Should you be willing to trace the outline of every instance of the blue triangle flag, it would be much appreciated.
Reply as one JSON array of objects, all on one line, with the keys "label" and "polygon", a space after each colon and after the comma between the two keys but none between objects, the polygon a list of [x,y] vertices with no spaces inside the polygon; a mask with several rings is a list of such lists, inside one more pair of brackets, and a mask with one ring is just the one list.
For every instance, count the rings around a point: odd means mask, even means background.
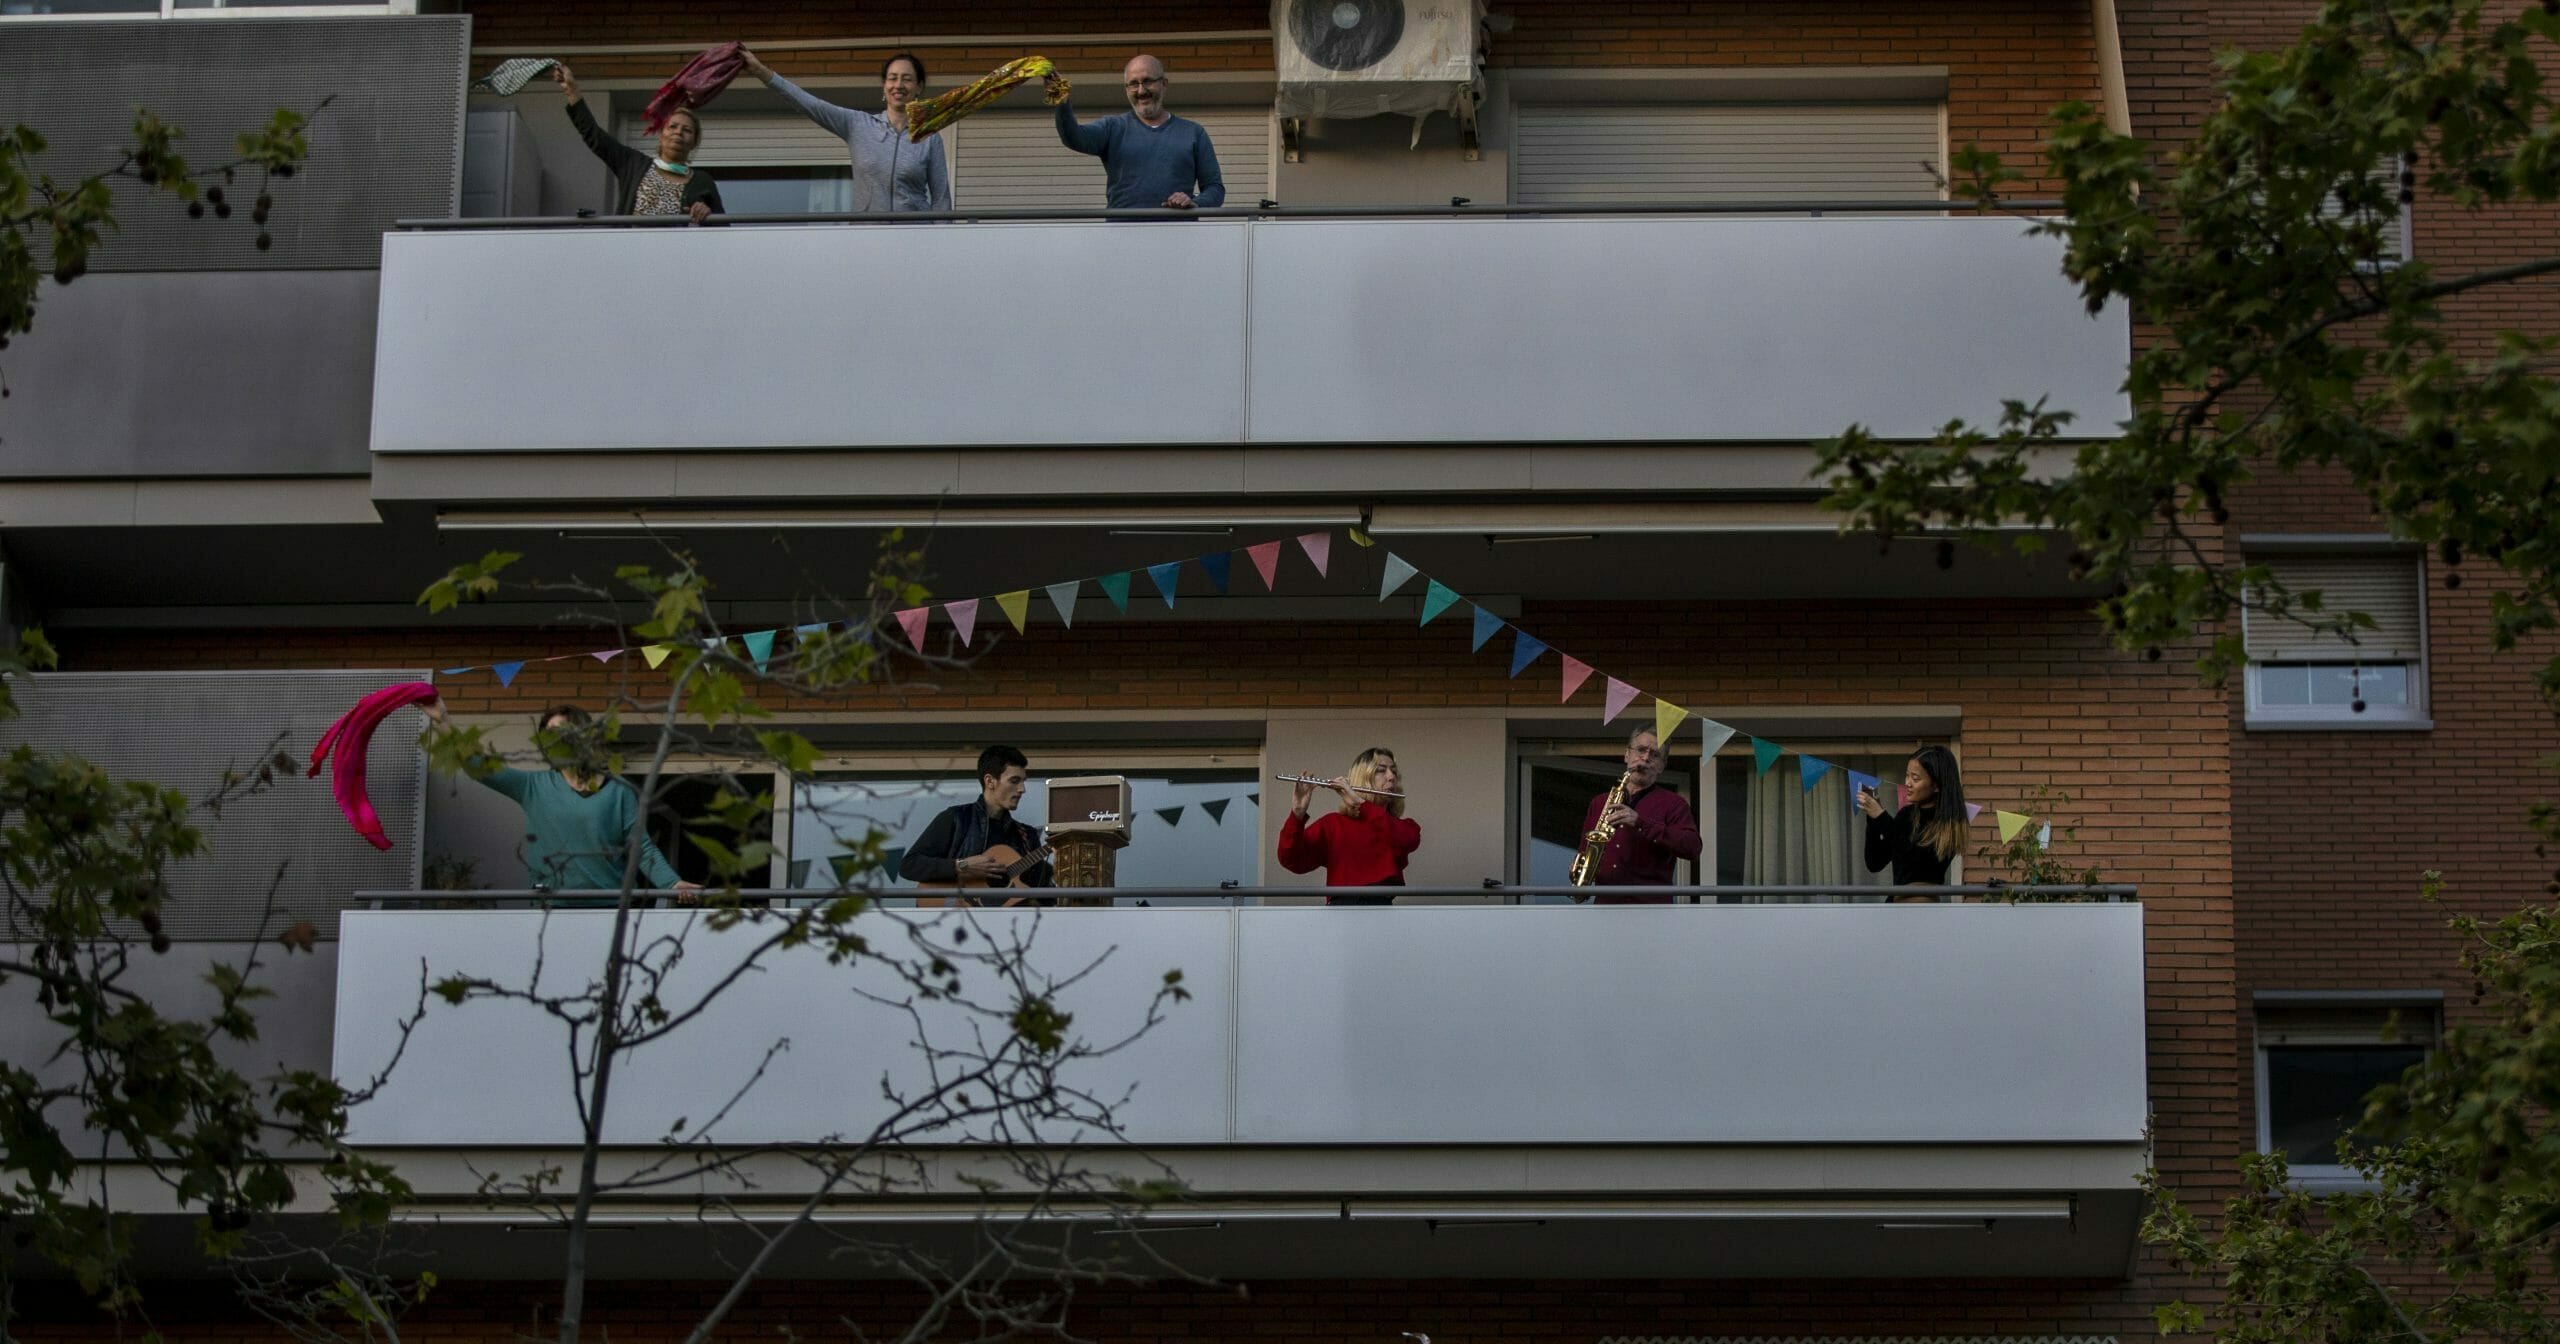
[{"label": "blue triangle flag", "polygon": [[1849,769],[1846,774],[1848,780],[1852,808],[1858,807],[1858,794],[1863,790],[1881,790],[1881,781],[1878,777]]},{"label": "blue triangle flag", "polygon": [[1124,615],[1127,611],[1132,576],[1125,570],[1117,573],[1098,576],[1094,580],[1117,610]]},{"label": "blue triangle flag", "polygon": [[1167,608],[1175,606],[1180,567],[1180,561],[1147,566],[1146,572],[1161,594]]},{"label": "blue triangle flag", "polygon": [[1818,758],[1800,755],[1801,788],[1805,792],[1811,792],[1821,778],[1833,768],[1832,763]]},{"label": "blue triangle flag", "polygon": [[524,662],[520,660],[495,664],[490,669],[503,686],[510,686],[524,666]]},{"label": "blue triangle flag", "polygon": [[1541,655],[1550,649],[1548,645],[1522,630],[1514,628],[1515,642],[1510,668],[1510,676],[1515,678]]},{"label": "blue triangle flag", "polygon": [[447,677],[458,676],[476,670],[471,667],[453,667],[440,669],[438,675]]},{"label": "blue triangle flag", "polygon": [[1228,590],[1232,553],[1228,551],[1217,551],[1200,556],[1199,562],[1217,592],[1224,595]]},{"label": "blue triangle flag", "polygon": [[794,631],[800,642],[807,643],[814,640],[825,631],[828,623],[818,622],[794,626]]},{"label": "blue triangle flag", "polygon": [[1479,606],[1473,606],[1473,627],[1471,649],[1479,650],[1506,624],[1498,617]]},{"label": "blue triangle flag", "polygon": [[1422,604],[1419,624],[1426,626],[1443,613],[1458,600],[1459,594],[1436,580],[1431,580],[1428,584]]},{"label": "blue triangle flag", "polygon": [[750,632],[741,636],[741,641],[759,672],[765,671],[779,630],[770,629]]}]

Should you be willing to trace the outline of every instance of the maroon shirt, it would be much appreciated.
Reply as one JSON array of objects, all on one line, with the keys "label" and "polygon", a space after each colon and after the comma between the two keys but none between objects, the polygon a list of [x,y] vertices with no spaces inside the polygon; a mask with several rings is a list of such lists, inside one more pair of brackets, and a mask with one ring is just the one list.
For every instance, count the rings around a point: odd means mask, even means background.
[{"label": "maroon shirt", "polygon": [[[1673,791],[1657,786],[1624,799],[1637,815],[1634,822],[1617,829],[1595,865],[1594,884],[1600,886],[1661,886],[1673,884],[1677,860],[1696,860],[1702,851],[1702,840],[1689,805]],[[1669,903],[1670,896],[1601,895],[1594,899],[1600,904]],[[1604,792],[1590,803],[1583,829],[1585,834],[1598,827],[1607,796]]]}]

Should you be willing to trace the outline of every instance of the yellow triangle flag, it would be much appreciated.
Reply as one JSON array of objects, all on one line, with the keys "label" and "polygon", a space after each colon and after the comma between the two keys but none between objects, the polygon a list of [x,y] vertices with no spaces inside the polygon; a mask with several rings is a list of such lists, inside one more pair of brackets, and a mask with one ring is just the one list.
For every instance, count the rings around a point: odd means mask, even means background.
[{"label": "yellow triangle flag", "polygon": [[2004,843],[2013,840],[2017,834],[2031,824],[2032,819],[2026,815],[2003,811],[1995,812],[2000,838]]},{"label": "yellow triangle flag", "polygon": [[1027,589],[997,595],[994,600],[1018,633],[1024,632],[1026,625],[1029,593]]},{"label": "yellow triangle flag", "polygon": [[641,651],[649,667],[653,669],[661,665],[673,651],[672,647],[664,644],[654,644],[644,647]]},{"label": "yellow triangle flag", "polygon": [[1364,530],[1357,526],[1348,528],[1348,537],[1358,547],[1366,548],[1374,546],[1374,540]]},{"label": "yellow triangle flag", "polygon": [[1668,744],[1677,728],[1689,715],[1689,711],[1657,696],[1655,708],[1655,733],[1659,743]]}]

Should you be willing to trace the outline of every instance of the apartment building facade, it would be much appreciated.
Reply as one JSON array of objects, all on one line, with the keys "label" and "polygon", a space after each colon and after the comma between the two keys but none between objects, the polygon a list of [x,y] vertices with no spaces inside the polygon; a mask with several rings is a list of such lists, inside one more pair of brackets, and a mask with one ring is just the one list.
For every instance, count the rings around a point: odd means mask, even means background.
[{"label": "apartment building facade", "polygon": [[[2273,646],[2230,691],[2107,645],[2060,562],[1839,537],[1815,503],[1811,444],[1854,421],[1901,439],[2049,392],[2096,425],[2118,418],[2130,316],[2092,315],[2016,221],[1931,213],[1952,148],[1977,142],[2031,164],[2048,108],[2077,97],[2170,144],[2206,107],[2216,46],[2282,40],[2285,9],[2101,0],[1960,0],[1944,5],[1495,4],[1460,118],[1275,116],[1292,5],[796,7],[535,2],[63,19],[0,13],[3,115],[113,128],[122,105],[167,90],[189,122],[335,96],[267,251],[173,221],[129,228],[135,257],[49,296],[0,413],[0,540],[12,621],[42,622],[66,656],[24,731],[166,777],[312,732],[373,685],[427,674],[457,717],[518,744],[546,705],[652,702],[665,676],[587,600],[510,596],[431,619],[409,599],[452,565],[503,548],[544,579],[695,556],[728,632],[787,631],[839,611],[889,527],[924,536],[933,598],[915,645],[949,657],[855,692],[764,697],[824,758],[797,776],[701,749],[676,771],[744,770],[774,795],[772,888],[826,889],[848,824],[910,839],[995,739],[1022,746],[1036,775],[1123,774],[1135,801],[1115,909],[1057,912],[1043,936],[1186,971],[1199,1006],[1129,1064],[1131,1134],[1196,1191],[1150,1249],[1219,1282],[1087,1288],[1073,1320],[1092,1339],[2135,1337],[2186,1283],[2136,1244],[2137,1172],[2214,1200],[2241,1152],[2334,1128],[2337,1092],[2414,1048],[2385,1021],[2432,1020],[2457,972],[2413,874],[2440,867],[2484,910],[2539,888],[2530,841],[2502,812],[2552,738],[2521,662],[2482,654],[2485,600],[2392,543],[2343,491],[2261,491],[2235,508],[2236,544],[2366,585],[2413,632],[2396,661]],[[507,56],[563,58],[615,135],[689,52],[736,38],[821,98],[876,107],[879,62],[911,49],[945,88],[1036,49],[1103,115],[1132,52],[1165,60],[1173,109],[1210,129],[1237,213],[1176,222],[1020,216],[1100,206],[1100,167],[1063,149],[1029,89],[948,132],[957,222],[763,222],[683,231],[573,222],[611,201],[549,83],[506,98],[464,85]],[[361,1071],[429,958],[499,958],[529,935],[522,910],[365,908],[438,872],[527,885],[505,801],[421,771],[400,742],[373,757],[394,850],[361,853],[316,790],[260,800],[177,952],[198,967],[256,927],[239,897],[278,848],[325,944],[287,974],[275,1052]],[[403,1221],[445,1268],[425,1320],[496,1336],[543,1320],[547,1233],[473,1209],[474,1164],[560,1151],[566,1131],[507,1026],[426,1030],[357,1132],[421,1185]],[[1892,777],[1918,741],[1952,745],[1974,800],[2056,823],[2058,856],[2139,893],[2134,903],[1884,905],[1847,824],[1850,773]],[[1478,897],[1360,911],[1221,904],[1217,889],[1313,887],[1275,862],[1282,771],[1334,772],[1370,745],[1397,751],[1424,835],[1409,880]],[[811,1070],[746,1103],[740,1141],[812,1143],[843,1124],[842,1081],[896,1070],[897,1051],[833,1016],[824,977],[803,976],[724,1033],[671,1041],[622,1146],[637,1151],[780,1015]],[[1602,911],[1541,897],[1654,701],[1679,706],[1668,773],[1706,837],[1684,905]],[[741,215],[841,211],[844,147],[745,79],[706,111],[702,154]],[[716,1256],[689,1217],[632,1204],[600,1253],[596,1315],[617,1337],[678,1337],[716,1289]],[[908,1290],[811,1250],[751,1296],[741,1331],[896,1319]],[[257,1331],[217,1283],[174,1278],[158,1314],[171,1338]],[[2421,203],[2410,246],[2487,259],[2503,237]],[[949,1200],[847,1202],[846,1226],[923,1227]],[[2443,786],[2386,806],[2364,787],[2378,762]],[[38,1301],[37,1331],[93,1333],[74,1302]]]}]

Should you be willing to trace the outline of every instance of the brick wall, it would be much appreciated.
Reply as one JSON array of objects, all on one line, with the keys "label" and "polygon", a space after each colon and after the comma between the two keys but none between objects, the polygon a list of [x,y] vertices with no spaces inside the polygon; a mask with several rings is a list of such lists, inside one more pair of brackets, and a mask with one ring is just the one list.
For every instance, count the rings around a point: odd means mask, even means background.
[{"label": "brick wall", "polygon": [[[2099,97],[2089,7],[2080,0],[1969,0],[1965,4],[1913,6],[1880,0],[1723,5],[1522,0],[1499,7],[1516,25],[1494,39],[1488,60],[1496,68],[1942,65],[1949,68],[1949,142],[1979,142],[2034,170],[2045,116],[2060,101]],[[855,7],[599,0],[512,0],[462,5],[474,15],[474,42],[482,46],[846,38],[845,49],[773,52],[768,59],[789,76],[871,76],[892,46],[859,44],[868,36],[1222,32],[1265,29],[1270,9],[1259,3],[971,6],[963,19],[948,6],[907,2]],[[1269,39],[1146,42],[1178,75],[1183,71],[1269,71],[1273,64]],[[1024,53],[1016,43],[929,48],[925,56],[944,88]],[[581,77],[642,77],[672,74],[681,57],[594,55],[574,59]],[[1137,48],[1126,40],[1089,44],[1045,43],[1045,53],[1071,68],[1115,67]],[[1108,89],[1083,93],[1082,102],[1111,102]]]}]

